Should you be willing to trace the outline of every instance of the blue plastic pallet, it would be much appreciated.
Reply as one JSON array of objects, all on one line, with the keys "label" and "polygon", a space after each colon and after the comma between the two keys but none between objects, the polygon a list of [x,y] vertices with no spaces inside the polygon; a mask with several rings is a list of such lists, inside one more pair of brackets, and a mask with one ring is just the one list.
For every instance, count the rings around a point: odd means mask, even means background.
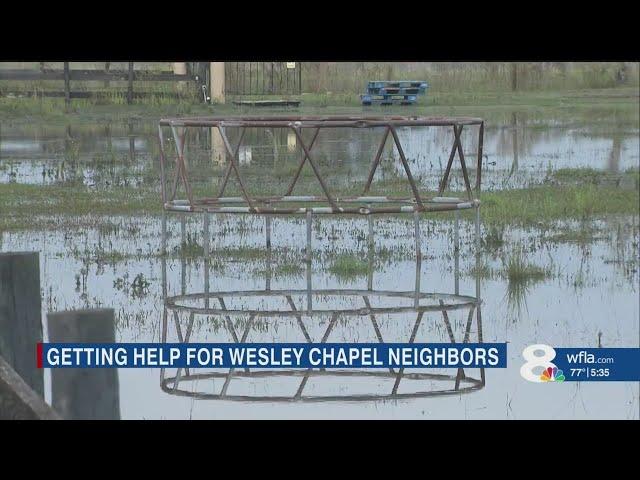
[{"label": "blue plastic pallet", "polygon": [[382,105],[401,104],[406,105],[416,103],[418,95],[426,94],[429,84],[425,81],[369,81],[367,84],[367,89],[366,93],[361,95],[362,105],[380,104]]},{"label": "blue plastic pallet", "polygon": [[401,88],[420,88],[424,89],[428,88],[428,83],[425,81],[369,81],[367,87],[370,88],[382,88],[386,87]]},{"label": "blue plastic pallet", "polygon": [[426,88],[416,87],[394,87],[386,86],[384,87],[371,87],[367,88],[367,93],[373,95],[395,94],[396,95],[409,95],[407,94],[415,95],[426,94]]},{"label": "blue plastic pallet", "polygon": [[373,105],[371,104],[389,105],[398,104],[407,105],[415,103],[417,99],[417,95],[379,95],[361,94],[361,100],[363,105]]}]

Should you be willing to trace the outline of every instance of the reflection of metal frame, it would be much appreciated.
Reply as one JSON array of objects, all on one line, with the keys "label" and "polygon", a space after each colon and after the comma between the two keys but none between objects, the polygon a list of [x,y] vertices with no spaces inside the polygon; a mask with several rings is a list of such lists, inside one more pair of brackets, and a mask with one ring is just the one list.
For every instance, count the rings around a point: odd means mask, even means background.
[{"label": "reflection of metal frame", "polygon": [[[469,309],[462,343],[468,343],[475,313],[477,329],[477,343],[483,343],[479,278],[476,278],[476,297],[459,294],[459,237],[457,216],[454,237],[454,294],[440,293],[425,293],[420,290],[420,275],[421,257],[416,255],[416,281],[414,291],[377,291],[372,289],[373,275],[373,263],[369,261],[368,289],[335,289],[313,290],[311,283],[311,261],[307,256],[307,288],[299,290],[274,290],[270,289],[271,277],[267,275],[265,290],[210,292],[209,287],[209,215],[205,214],[204,292],[187,294],[183,274],[182,295],[169,296],[167,292],[165,255],[162,259],[163,295],[165,300],[162,322],[162,342],[166,344],[170,318],[172,319],[179,342],[190,343],[196,315],[220,315],[235,344],[245,342],[256,318],[294,318],[306,341],[313,343],[302,319],[302,315],[317,315],[330,318],[320,342],[326,343],[339,318],[347,316],[369,316],[377,341],[385,343],[375,315],[416,313],[416,317],[408,343],[415,343],[419,327],[426,312],[440,312],[450,341],[457,343],[448,313],[454,310]],[[468,393],[481,389],[485,384],[485,370],[481,367],[479,379],[469,377],[461,367],[455,375],[424,373],[407,373],[402,369],[385,371],[353,370],[262,370],[251,371],[247,368],[239,372],[232,368],[227,372],[192,373],[187,369],[179,369],[174,376],[166,376],[165,369],[161,369],[160,387],[168,394],[202,399],[252,402],[331,401],[361,401],[417,398]],[[347,395],[305,395],[304,391],[309,378],[330,377],[347,378],[395,379],[391,392]],[[279,377],[298,377],[302,379],[292,396],[260,396],[227,394],[232,378],[270,379]],[[234,297],[279,297],[286,300],[289,308],[285,310],[229,309],[225,300]],[[313,295],[319,296],[336,295],[362,298],[362,307],[353,309],[313,309]],[[398,391],[402,379],[454,382],[451,388],[403,393]],[[182,384],[207,379],[225,379],[219,393],[210,393],[179,388]],[[386,307],[372,306],[370,296],[400,299],[413,299],[413,305]],[[231,316],[249,316],[242,332],[236,331]],[[293,296],[307,296],[307,310],[296,308]],[[188,314],[188,323],[184,333],[179,318],[180,312]],[[163,217],[162,248],[166,253],[166,217]],[[199,301],[204,306],[188,305],[191,301]],[[211,301],[217,301],[219,307],[211,307]],[[271,244],[267,241],[267,252],[271,252]],[[369,242],[371,258],[373,243]],[[185,224],[182,220],[181,225],[184,234]],[[267,259],[270,273],[270,254]]]},{"label": "reflection of metal frame", "polygon": [[[342,213],[359,214],[427,212],[479,208],[480,202],[473,194],[461,142],[463,126],[479,126],[475,191],[480,192],[484,123],[483,119],[468,117],[417,117],[385,116],[375,117],[321,116],[289,117],[281,116],[257,117],[215,117],[162,119],[159,123],[159,135],[162,188],[162,197],[165,210],[186,212],[203,211],[214,213],[290,214],[337,214]],[[384,128],[382,139],[371,165],[366,183],[359,196],[336,197],[331,192],[311,153],[321,128]],[[286,128],[293,132],[304,154],[286,192],[281,196],[257,197],[249,194],[239,168],[239,154],[246,128]],[[423,198],[414,179],[396,130],[397,127],[453,127],[454,139],[448,162],[439,187],[438,195],[430,198]],[[203,198],[195,198],[192,192],[184,149],[188,127],[217,128],[225,146],[226,154],[230,160],[217,195]],[[369,192],[375,173],[380,163],[385,144],[391,135],[399,154],[412,193],[411,197],[371,196]],[[323,192],[323,196],[305,195],[299,196],[291,195],[307,160]],[[449,183],[449,175],[457,152],[462,171],[467,199],[441,196]],[[163,131],[163,127],[170,127],[176,146],[176,166],[172,185],[167,185]],[[240,188],[242,197],[223,197],[225,190],[232,173]],[[229,127],[241,129],[238,143],[233,148],[225,131]],[[302,137],[303,129],[311,129],[314,133],[308,145]],[[177,199],[177,190],[180,183],[184,186],[187,199]],[[303,206],[277,206],[291,203]],[[326,206],[312,206],[319,203]]]}]

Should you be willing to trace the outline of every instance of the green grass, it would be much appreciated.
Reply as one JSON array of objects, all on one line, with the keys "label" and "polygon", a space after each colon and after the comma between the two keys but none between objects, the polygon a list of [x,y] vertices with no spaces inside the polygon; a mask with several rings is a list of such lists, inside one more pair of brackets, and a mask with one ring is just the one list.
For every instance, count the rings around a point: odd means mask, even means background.
[{"label": "green grass", "polygon": [[482,279],[492,279],[497,276],[495,271],[487,262],[482,262],[477,265],[473,265],[469,270],[469,276],[474,277],[478,277]]},{"label": "green grass", "polygon": [[[615,113],[618,121],[628,120],[638,123],[638,87],[619,87],[598,89],[529,91],[478,91],[468,88],[452,91],[430,89],[428,94],[412,106],[380,106],[362,107],[358,93],[305,93],[300,96],[301,106],[297,108],[287,108],[277,107],[260,109],[259,113],[269,115],[278,113],[292,115],[301,114],[368,114],[377,115],[381,113],[419,115],[471,115],[480,116],[491,122],[493,118],[510,115],[515,107],[521,112],[535,114],[542,110],[555,116],[575,119],[577,113],[595,115]],[[226,104],[207,105],[189,97],[178,99],[163,96],[137,100],[131,105],[125,104],[120,93],[92,99],[74,99],[69,109],[65,107],[64,100],[57,98],[14,98],[0,97],[0,117],[13,122],[30,123],[35,120],[58,121],[80,124],[87,121],[113,120],[135,118],[157,119],[169,116],[227,114],[256,114],[255,108],[235,106],[230,98]]]},{"label": "green grass", "polygon": [[622,172],[611,172],[589,168],[563,168],[550,172],[547,176],[547,180],[553,180],[561,184],[566,184],[573,185],[578,184],[605,185],[607,184],[629,188],[637,188],[640,183],[640,170],[632,168]]},{"label": "green grass", "polygon": [[525,255],[521,250],[517,250],[509,256],[505,262],[502,274],[508,281],[511,284],[535,283],[546,279],[551,276],[551,272],[548,270],[535,265],[528,262]]},{"label": "green grass", "polygon": [[367,274],[368,269],[368,265],[367,261],[362,259],[357,256],[349,254],[341,254],[333,258],[330,265],[328,266],[327,271],[340,278],[349,279],[363,276]]},{"label": "green grass", "polygon": [[525,254],[522,249],[515,249],[507,259],[503,260],[503,268],[499,275],[507,280],[507,291],[506,293],[507,303],[512,313],[517,313],[516,318],[518,317],[523,308],[527,308],[526,298],[532,286],[536,284],[552,277],[552,271],[548,268],[543,268],[529,262]]},{"label": "green grass", "polygon": [[606,238],[601,230],[585,225],[581,225],[579,229],[569,229],[554,234],[544,239],[546,242],[553,243],[569,243],[580,244],[582,245],[591,243],[598,240]]},{"label": "green grass", "polygon": [[[293,262],[279,263],[271,266],[271,276],[279,278],[293,278],[302,276],[305,272],[305,268],[301,261],[297,263]],[[269,272],[267,268],[257,267],[253,272],[256,276],[263,277],[267,277]]]},{"label": "green grass", "polygon": [[488,225],[507,225],[528,226],[553,222],[557,220],[566,219],[586,220],[601,216],[616,214],[631,214],[638,215],[640,211],[640,198],[638,189],[628,190],[611,187],[598,187],[588,184],[571,186],[540,186],[522,189],[507,190],[491,192],[482,192],[481,197],[482,204],[481,213],[483,222]]},{"label": "green grass", "polygon": [[200,258],[204,256],[204,247],[198,243],[197,239],[195,234],[187,233],[185,239],[175,250],[175,255],[189,259]]},{"label": "green grass", "polygon": [[[162,210],[159,192],[152,188],[128,188],[118,187],[105,190],[75,185],[71,186],[50,185],[46,186],[17,184],[0,184],[0,229],[15,229],[48,228],[57,224],[64,225],[64,218],[52,223],[51,216],[116,215],[140,215],[159,214]],[[537,225],[564,219],[587,220],[614,214],[627,214],[638,215],[640,211],[640,200],[639,191],[612,187],[598,187],[588,184],[569,186],[540,186],[522,189],[485,192],[481,194],[482,207],[481,214],[483,223],[491,228],[500,229],[505,225],[526,226]],[[467,216],[473,215],[466,211]]]},{"label": "green grass", "polygon": [[505,230],[503,225],[491,225],[481,240],[483,246],[486,250],[491,251],[495,251],[501,248],[505,244],[504,237],[504,230]]}]

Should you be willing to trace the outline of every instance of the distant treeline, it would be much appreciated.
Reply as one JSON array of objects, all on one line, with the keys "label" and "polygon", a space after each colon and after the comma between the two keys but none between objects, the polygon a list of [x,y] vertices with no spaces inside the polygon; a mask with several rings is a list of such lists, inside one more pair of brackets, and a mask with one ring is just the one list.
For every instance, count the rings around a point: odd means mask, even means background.
[{"label": "distant treeline", "polygon": [[336,93],[362,93],[368,80],[427,80],[431,88],[439,92],[445,92],[541,90],[564,90],[592,88],[607,88],[638,85],[639,77],[639,64],[632,62],[542,62],[532,63],[488,62],[437,63],[433,62],[321,62],[303,63],[303,91],[317,93],[331,92]]}]

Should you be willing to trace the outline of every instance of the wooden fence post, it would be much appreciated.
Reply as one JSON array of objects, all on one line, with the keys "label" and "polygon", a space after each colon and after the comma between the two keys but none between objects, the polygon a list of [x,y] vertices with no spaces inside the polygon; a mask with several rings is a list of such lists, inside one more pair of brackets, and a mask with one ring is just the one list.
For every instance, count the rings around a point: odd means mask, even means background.
[{"label": "wooden fence post", "polygon": [[128,86],[127,103],[130,104],[133,102],[133,81],[134,73],[133,62],[129,62],[128,67]]},{"label": "wooden fence post", "polygon": [[[120,419],[118,370],[111,368],[56,368],[51,370],[52,398],[52,407],[66,419]],[[48,313],[48,323],[49,341],[53,343],[115,343],[115,322],[113,309],[95,309]]]},{"label": "wooden fence post", "polygon": [[70,79],[69,62],[64,62],[64,78],[65,100],[65,106],[69,108],[71,96],[70,95]]},{"label": "wooden fence post", "polygon": [[210,62],[210,97],[212,102],[223,104],[225,103],[225,62]]},{"label": "wooden fence post", "polygon": [[0,253],[0,354],[36,393],[44,397],[44,383],[43,370],[37,368],[36,357],[36,344],[42,341],[42,326],[39,257],[39,252],[13,252],[9,253]]}]

